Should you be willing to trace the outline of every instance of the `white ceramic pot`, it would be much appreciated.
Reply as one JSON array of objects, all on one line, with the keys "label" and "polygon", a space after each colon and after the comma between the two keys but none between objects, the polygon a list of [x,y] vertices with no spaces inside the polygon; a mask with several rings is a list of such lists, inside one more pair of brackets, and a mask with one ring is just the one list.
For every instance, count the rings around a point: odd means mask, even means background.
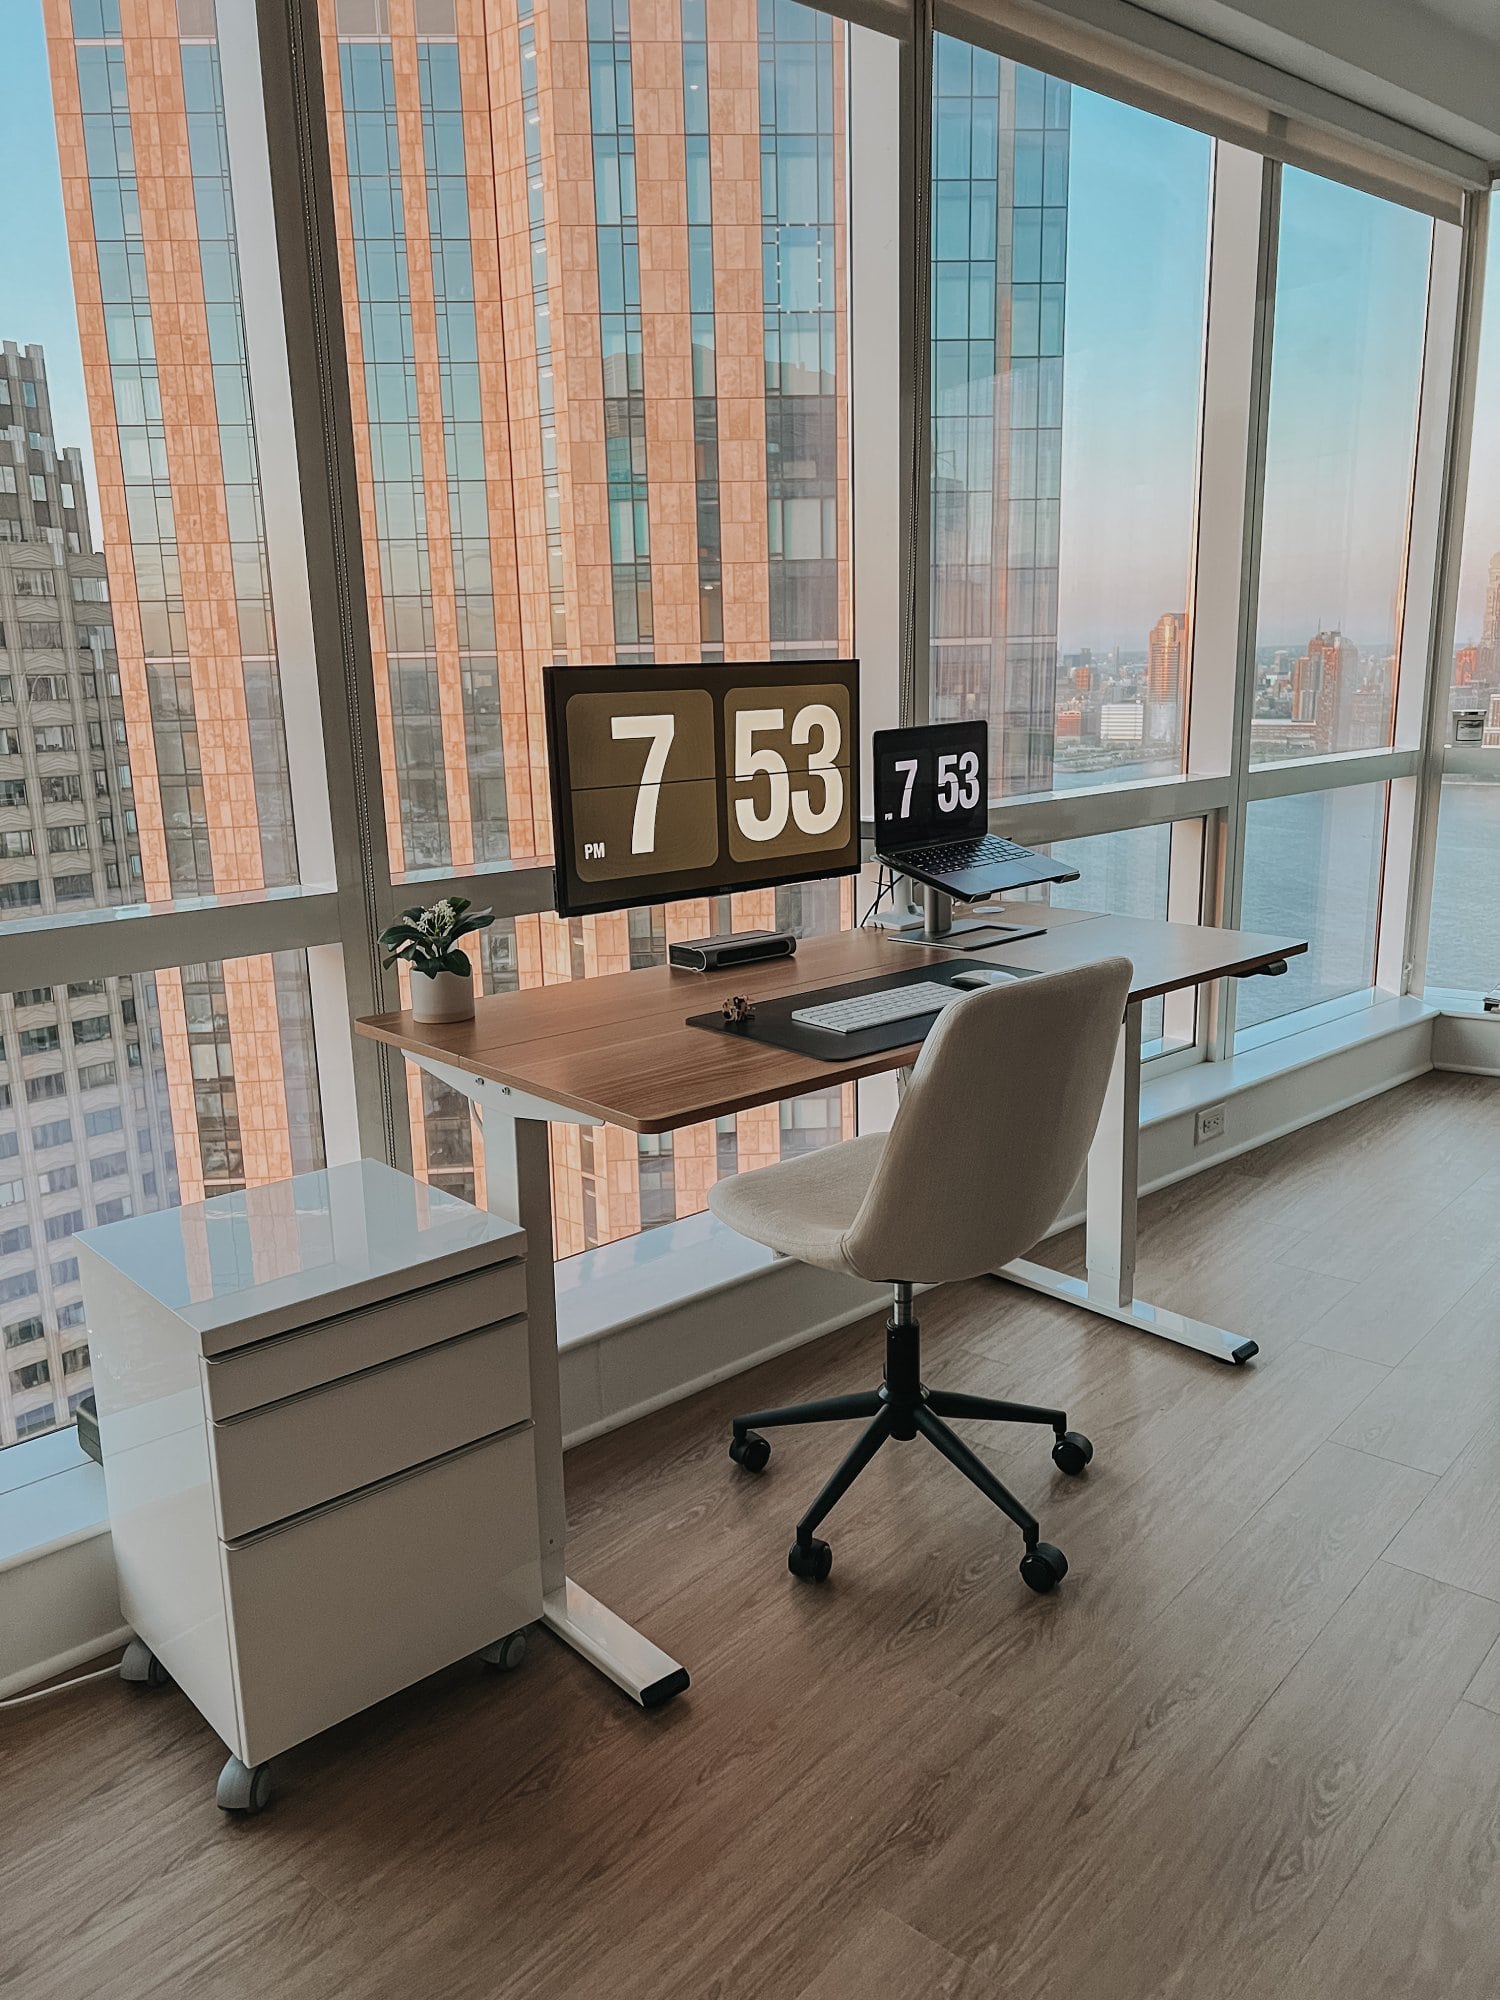
[{"label": "white ceramic pot", "polygon": [[474,1018],[474,1003],[472,971],[463,974],[443,970],[433,975],[413,971],[410,982],[413,1019],[418,1022],[430,1024],[457,1022]]}]

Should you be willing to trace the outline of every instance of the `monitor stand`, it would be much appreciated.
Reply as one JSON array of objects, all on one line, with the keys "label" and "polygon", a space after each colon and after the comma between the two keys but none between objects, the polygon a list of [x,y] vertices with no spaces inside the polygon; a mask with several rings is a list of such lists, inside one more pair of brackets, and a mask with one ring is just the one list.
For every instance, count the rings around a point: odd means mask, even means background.
[{"label": "monitor stand", "polygon": [[1044,933],[1042,925],[1018,925],[983,917],[953,920],[953,897],[925,883],[922,887],[922,916],[920,921],[913,919],[909,927],[888,927],[887,934],[898,941],[915,945],[969,949],[984,949]]}]

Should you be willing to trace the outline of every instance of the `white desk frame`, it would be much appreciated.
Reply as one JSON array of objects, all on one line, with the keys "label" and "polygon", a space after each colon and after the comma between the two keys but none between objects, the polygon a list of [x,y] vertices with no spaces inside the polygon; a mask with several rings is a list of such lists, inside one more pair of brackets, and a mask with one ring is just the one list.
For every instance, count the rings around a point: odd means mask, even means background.
[{"label": "white desk frame", "polygon": [[1139,1156],[1139,1122],[1143,1002],[1134,999],[1127,1007],[1101,1115],[1088,1156],[1087,1174],[1085,1278],[1073,1277],[1029,1260],[1016,1260],[1004,1266],[999,1276],[1119,1323],[1193,1349],[1230,1364],[1243,1364],[1259,1352],[1256,1341],[1135,1298]]},{"label": "white desk frame", "polygon": [[468,1099],[481,1122],[484,1139],[488,1210],[526,1230],[528,1339],[545,1625],[645,1708],[656,1708],[689,1685],[687,1669],[566,1575],[566,1521],[548,1123],[598,1126],[604,1121],[407,1051],[407,1059]]}]

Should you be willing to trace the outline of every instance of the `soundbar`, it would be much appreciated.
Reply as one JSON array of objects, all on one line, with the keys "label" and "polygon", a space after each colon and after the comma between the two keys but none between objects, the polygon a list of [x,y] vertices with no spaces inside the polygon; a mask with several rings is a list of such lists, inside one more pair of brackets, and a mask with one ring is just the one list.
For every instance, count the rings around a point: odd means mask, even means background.
[{"label": "soundbar", "polygon": [[672,942],[668,944],[668,962],[672,967],[700,972],[721,970],[795,955],[797,944],[796,936],[790,932],[767,930],[713,935],[705,938]]}]

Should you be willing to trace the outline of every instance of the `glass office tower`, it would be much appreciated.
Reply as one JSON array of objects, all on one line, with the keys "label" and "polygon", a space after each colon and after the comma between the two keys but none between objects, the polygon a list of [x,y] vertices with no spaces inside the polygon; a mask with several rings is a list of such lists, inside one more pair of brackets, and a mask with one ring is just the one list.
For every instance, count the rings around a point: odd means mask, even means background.
[{"label": "glass office tower", "polygon": [[934,45],[932,320],[932,712],[935,719],[989,719],[992,794],[1051,788],[1057,679],[1058,580],[1070,100],[1070,86],[944,35]]}]

